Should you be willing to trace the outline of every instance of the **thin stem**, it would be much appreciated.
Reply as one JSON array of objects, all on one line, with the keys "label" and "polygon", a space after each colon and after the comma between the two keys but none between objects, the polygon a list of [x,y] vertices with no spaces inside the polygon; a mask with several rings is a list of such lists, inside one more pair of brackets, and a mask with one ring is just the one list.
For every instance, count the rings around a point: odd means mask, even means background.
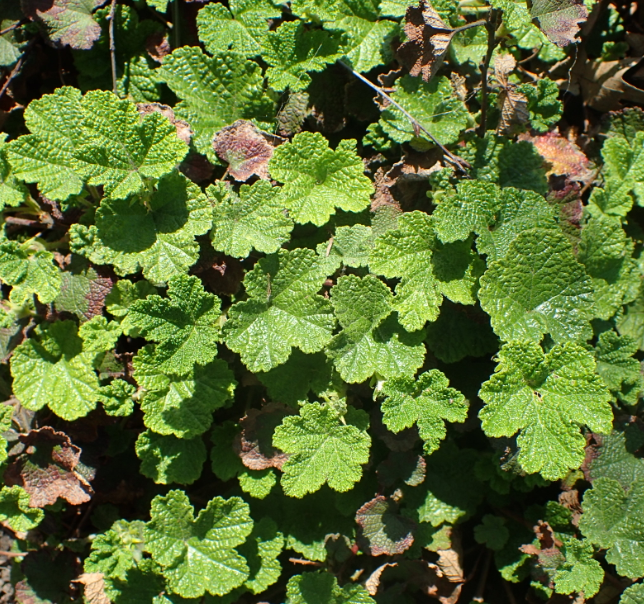
[{"label": "thin stem", "polygon": [[118,95],[117,82],[116,50],[115,46],[114,23],[117,0],[111,0],[110,12],[107,18],[109,22],[109,43],[111,67],[113,90],[114,94]]},{"label": "thin stem", "polygon": [[180,15],[179,4],[179,0],[172,0],[173,4],[173,25],[174,47],[178,49],[180,44],[179,19]]},{"label": "thin stem", "polygon": [[496,41],[495,37],[498,12],[495,8],[490,11],[489,19],[486,23],[486,27],[488,34],[488,42],[486,55],[484,61],[481,65],[481,75],[482,79],[481,86],[481,120],[479,130],[479,136],[484,138],[486,131],[488,97],[488,71],[494,49],[496,45]]},{"label": "thin stem", "polygon": [[[456,34],[469,29],[483,25],[487,25],[488,21],[487,19],[480,19],[482,20],[475,21],[464,25],[454,29],[452,35],[456,35]],[[487,6],[485,8],[489,10]]]},{"label": "thin stem", "polygon": [[0,36],[1,36],[14,30],[27,22],[25,20],[21,20],[2,30],[0,30]]},{"label": "thin stem", "polygon": [[415,131],[423,132],[436,146],[440,148],[448,160],[465,173],[471,166],[465,160],[455,155],[443,145],[421,124],[406,110],[398,103],[394,100],[381,88],[354,70],[340,59],[339,63],[356,77],[375,91],[403,114],[412,125]]},{"label": "thin stem", "polygon": [[16,64],[10,73],[7,79],[3,85],[0,89],[0,99],[3,97],[10,84],[14,78],[18,75],[26,59],[29,50],[35,41],[34,37],[27,45],[24,51],[16,63]]},{"label": "thin stem", "polygon": [[12,552],[8,551],[0,550],[0,556],[9,557],[7,558],[16,557],[22,557],[27,556],[29,552]]},{"label": "thin stem", "polygon": [[488,550],[485,560],[480,579],[477,587],[475,596],[472,599],[473,602],[482,603],[484,602],[484,595],[487,579],[489,572],[493,552],[490,550]]}]

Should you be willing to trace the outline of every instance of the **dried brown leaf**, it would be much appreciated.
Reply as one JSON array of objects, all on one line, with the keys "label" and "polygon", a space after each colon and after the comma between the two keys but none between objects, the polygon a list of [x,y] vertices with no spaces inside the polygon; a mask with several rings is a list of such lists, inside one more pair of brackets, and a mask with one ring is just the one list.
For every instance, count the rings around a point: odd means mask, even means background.
[{"label": "dried brown leaf", "polygon": [[272,156],[274,148],[285,140],[262,131],[249,121],[243,120],[238,120],[232,124],[222,129],[216,134],[213,140],[213,147],[219,158],[228,163],[228,171],[237,181],[247,181],[253,174],[263,179],[269,179],[268,168],[268,163]]},{"label": "dried brown leaf", "polygon": [[410,548],[414,541],[413,531],[417,525],[411,520],[399,514],[397,504],[387,497],[380,495],[365,504],[356,512],[356,521],[360,527],[358,542],[361,548],[366,551],[372,556],[400,554]]},{"label": "dried brown leaf", "polygon": [[99,572],[94,573],[84,573],[72,582],[81,583],[84,587],[84,599],[87,604],[111,604],[111,600],[108,597],[105,592],[104,574]]},{"label": "dried brown leaf", "polygon": [[404,30],[408,40],[398,48],[398,54],[401,60],[412,76],[422,75],[423,80],[429,81],[442,64],[455,30],[445,24],[440,16],[428,0],[421,0],[418,6],[409,6],[406,12]]},{"label": "dried brown leaf", "polygon": [[155,112],[161,113],[165,117],[175,126],[178,138],[189,145],[193,134],[189,124],[186,121],[176,118],[173,109],[166,105],[154,102],[155,103],[138,103],[137,106],[139,113],[142,116]]},{"label": "dried brown leaf", "polygon": [[30,496],[30,506],[41,508],[47,505],[53,505],[60,496],[74,506],[89,501],[93,492],[88,479],[76,470],[80,460],[81,449],[73,444],[65,433],[56,431],[50,427],[45,427],[20,436],[20,441],[25,447],[24,452],[20,455],[8,466],[4,476],[6,484],[10,486],[17,485],[22,486]]},{"label": "dried brown leaf", "polygon": [[145,47],[148,54],[152,59],[159,63],[162,63],[165,57],[172,52],[172,50],[168,36],[164,31],[158,31],[149,35],[146,41]]},{"label": "dried brown leaf", "polygon": [[574,42],[576,35],[580,28],[579,24],[587,19],[588,12],[582,0],[532,0],[531,5],[531,17],[537,20],[541,29],[545,33],[549,40],[559,46],[564,47]]},{"label": "dried brown leaf", "polygon": [[280,403],[269,403],[260,410],[250,409],[247,414],[240,422],[242,430],[234,442],[233,447],[244,465],[251,470],[261,470],[273,467],[281,470],[282,466],[287,460],[289,456],[272,447],[272,439],[275,428],[282,423],[283,418],[294,412],[288,407]]},{"label": "dried brown leaf", "polygon": [[380,583],[381,577],[384,571],[388,568],[395,568],[399,563],[394,562],[392,563],[386,563],[378,567],[369,577],[365,583],[365,587],[370,595],[373,596],[377,594]]}]

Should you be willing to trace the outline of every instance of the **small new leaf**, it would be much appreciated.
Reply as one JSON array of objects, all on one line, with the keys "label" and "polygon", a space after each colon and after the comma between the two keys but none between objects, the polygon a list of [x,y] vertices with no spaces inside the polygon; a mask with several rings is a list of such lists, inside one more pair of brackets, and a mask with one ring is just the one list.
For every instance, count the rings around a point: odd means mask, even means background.
[{"label": "small new leaf", "polygon": [[417,424],[420,436],[424,441],[424,450],[427,455],[431,454],[440,446],[440,442],[446,435],[445,421],[464,422],[467,416],[468,405],[463,394],[449,387],[449,381],[445,375],[436,368],[420,375],[417,379],[408,377],[394,378],[386,381],[382,389],[382,395],[386,397],[381,406],[383,414],[383,422],[389,430],[396,433]]},{"label": "small new leaf", "polygon": [[299,416],[287,416],[274,432],[273,445],[288,454],[289,458],[282,467],[283,475],[281,481],[282,488],[288,496],[300,498],[307,493],[316,491],[327,482],[332,489],[342,492],[350,490],[362,475],[362,465],[368,461],[371,439],[366,430],[368,426],[368,417],[364,411],[351,409],[343,422],[340,414],[329,406],[324,406],[317,403],[308,403],[301,407]]},{"label": "small new leaf", "polygon": [[545,355],[538,344],[528,341],[514,341],[505,345],[498,354],[499,362],[494,374],[482,385],[479,396],[486,404],[479,414],[484,432],[491,437],[512,436],[518,433],[517,442],[519,448],[518,461],[527,474],[539,472],[548,480],[563,478],[569,470],[578,468],[584,460],[585,439],[579,431],[583,425],[598,433],[611,433],[613,416],[610,404],[610,394],[597,374],[593,356],[578,344],[569,343],[556,345]]}]

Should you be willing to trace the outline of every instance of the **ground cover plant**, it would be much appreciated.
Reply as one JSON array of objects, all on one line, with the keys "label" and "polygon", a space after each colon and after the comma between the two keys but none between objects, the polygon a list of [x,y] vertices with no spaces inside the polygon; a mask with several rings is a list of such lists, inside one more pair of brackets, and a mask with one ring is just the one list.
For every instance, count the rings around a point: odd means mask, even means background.
[{"label": "ground cover plant", "polygon": [[560,603],[644,603],[644,419],[642,415],[644,339],[644,110],[644,11],[638,2],[599,0],[420,0],[228,0],[19,0],[0,2],[0,214],[0,435],[0,602],[24,604],[219,604]]}]

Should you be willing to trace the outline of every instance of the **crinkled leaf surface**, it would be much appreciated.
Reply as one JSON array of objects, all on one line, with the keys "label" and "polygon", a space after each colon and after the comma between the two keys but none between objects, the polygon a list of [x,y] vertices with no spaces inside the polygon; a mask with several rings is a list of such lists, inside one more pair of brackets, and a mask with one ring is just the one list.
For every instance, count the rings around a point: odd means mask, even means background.
[{"label": "crinkled leaf surface", "polygon": [[34,335],[16,348],[11,359],[11,372],[14,380],[13,384],[14,392],[25,408],[36,411],[47,405],[58,416],[69,421],[82,417],[95,408],[99,393],[99,382],[93,367],[94,353],[84,352],[82,340],[77,334],[77,325],[72,321],[59,321],[52,324],[44,324],[39,327]]},{"label": "crinkled leaf surface", "polygon": [[253,525],[253,530],[246,542],[239,546],[239,551],[249,565],[250,573],[249,577],[243,585],[256,595],[277,581],[282,571],[282,566],[277,558],[284,548],[284,535],[279,531],[276,523],[270,517],[265,517]]},{"label": "crinkled leaf surface", "polygon": [[36,243],[28,241],[21,245],[17,241],[5,240],[0,243],[0,279],[3,283],[13,286],[12,299],[23,298],[28,295],[36,294],[41,302],[45,304],[52,302],[60,292],[62,283],[61,274],[58,268],[53,262],[54,257],[52,253],[43,249]]},{"label": "crinkled leaf surface", "polygon": [[193,369],[184,375],[177,375],[163,372],[162,368],[156,360],[153,347],[149,345],[139,351],[133,360],[135,379],[144,392],[141,402],[141,408],[144,414],[143,420],[145,425],[156,433],[164,435],[173,435],[179,438],[191,438],[205,432],[211,425],[213,412],[227,403],[232,396],[236,385],[233,375],[224,361],[217,358],[204,365],[195,365]]},{"label": "crinkled leaf surface", "polygon": [[380,495],[365,504],[356,512],[356,521],[361,529],[360,537],[366,550],[371,556],[400,554],[409,549],[414,541],[413,529],[415,528],[414,522],[407,518],[398,514],[397,505],[388,498]]},{"label": "crinkled leaf surface", "polygon": [[287,88],[294,92],[305,89],[311,81],[308,71],[322,71],[328,63],[333,63],[342,56],[339,50],[339,36],[326,31],[315,29],[308,29],[300,22],[283,22],[275,31],[269,32],[263,42],[262,57],[269,65],[266,75],[271,87],[281,92]]},{"label": "crinkled leaf surface", "polygon": [[159,180],[157,189],[145,204],[142,199],[122,200],[103,200],[96,214],[96,225],[89,228],[78,224],[72,227],[71,244],[73,249],[97,264],[112,264],[120,275],[135,273],[142,269],[147,279],[158,285],[165,283],[172,277],[186,273],[189,267],[197,261],[199,249],[194,237],[208,231],[211,225],[211,209],[206,197],[197,186],[177,171]]},{"label": "crinkled leaf surface", "polygon": [[183,158],[187,152],[187,146],[177,136],[175,127],[157,111],[141,117],[134,104],[105,91],[90,91],[83,97],[77,88],[63,87],[32,102],[25,112],[25,120],[31,134],[21,136],[7,145],[8,155],[14,174],[27,182],[37,183],[42,194],[52,199],[63,200],[82,191],[84,185],[103,185],[107,198],[122,199],[142,191],[145,185],[145,179],[158,178],[170,172]]},{"label": "crinkled leaf surface", "polygon": [[125,581],[129,570],[137,565],[142,557],[144,541],[143,533],[145,524],[141,521],[126,522],[122,520],[117,520],[108,531],[99,535],[93,540],[91,551],[84,563],[84,571],[89,573],[98,572],[103,573],[104,576]]},{"label": "crinkled leaf surface", "polygon": [[553,229],[536,228],[521,232],[509,246],[506,256],[491,263],[480,281],[479,299],[482,307],[490,316],[493,329],[502,340],[525,338],[538,341],[548,332],[556,342],[585,339],[590,335],[589,322],[594,309],[592,283],[584,268],[573,256],[569,240],[561,233]]},{"label": "crinkled leaf surface", "polygon": [[595,356],[597,363],[597,371],[614,397],[623,402],[631,405],[636,404],[644,389],[644,379],[641,373],[641,364],[634,356],[638,349],[637,342],[631,337],[627,335],[620,336],[611,330],[600,334],[595,350]]},{"label": "crinkled leaf surface", "polygon": [[238,119],[254,119],[261,123],[271,121],[274,115],[274,102],[266,95],[259,65],[234,53],[219,53],[212,57],[207,56],[197,47],[182,47],[165,57],[160,75],[163,80],[179,98],[180,102],[174,108],[175,114],[189,123],[195,134],[193,141],[196,148],[200,153],[207,154],[214,160],[211,143],[213,135],[223,127],[231,124]]},{"label": "crinkled leaf surface", "polygon": [[265,253],[273,253],[288,241],[293,225],[279,196],[279,187],[273,187],[266,181],[261,180],[251,185],[242,185],[238,196],[232,190],[210,188],[208,193],[216,202],[213,211],[213,228],[211,232],[212,243],[214,248],[229,255],[242,258],[247,257],[253,249]]},{"label": "crinkled leaf surface", "polygon": [[213,595],[223,595],[242,584],[249,577],[249,569],[244,559],[234,548],[242,544],[254,528],[247,504],[236,496],[227,500],[216,496],[194,519],[194,510],[184,492],[175,490],[164,496],[155,497],[151,505],[151,519],[145,527],[146,551],[150,552],[154,561],[161,565],[165,577],[171,590],[185,598],[197,598],[203,596],[206,591]]},{"label": "crinkled leaf surface", "polygon": [[270,0],[231,0],[228,4],[228,8],[218,3],[210,3],[200,10],[197,16],[197,22],[199,37],[208,52],[212,54],[216,54],[229,49],[246,57],[252,57],[261,54],[261,46],[268,32],[268,19],[273,19],[281,16],[281,12]]},{"label": "crinkled leaf surface", "polygon": [[628,489],[635,482],[644,478],[644,460],[634,454],[642,443],[640,430],[635,426],[629,426],[623,431],[614,430],[611,434],[601,436],[597,435],[592,436],[596,444],[587,449],[590,459],[584,470],[586,479],[593,484],[597,479],[606,477],[615,480],[621,484],[624,489]]},{"label": "crinkled leaf surface", "polygon": [[[8,135],[4,133],[0,135],[0,211],[6,206],[18,206],[26,200],[28,192],[24,185],[11,174],[11,167],[7,158],[6,138]],[[0,37],[0,45],[4,38]]]},{"label": "crinkled leaf surface", "polygon": [[330,302],[317,293],[326,279],[326,273],[322,264],[313,250],[297,249],[291,251],[283,250],[259,261],[246,275],[244,282],[249,299],[232,305],[228,313],[228,320],[224,325],[224,339],[228,348],[241,354],[242,360],[251,371],[267,371],[285,362],[295,346],[308,354],[321,350],[330,340],[335,321]]},{"label": "crinkled leaf surface", "polygon": [[599,590],[604,578],[604,571],[599,562],[593,558],[594,550],[592,544],[587,540],[580,540],[573,538],[566,538],[562,552],[565,557],[565,562],[558,568],[554,578],[556,593],[564,594],[583,593],[586,598],[594,596]]},{"label": "crinkled leaf surface", "polygon": [[545,479],[554,480],[564,477],[568,470],[578,468],[583,461],[585,440],[580,431],[580,426],[587,426],[595,432],[608,433],[612,430],[612,410],[609,404],[610,395],[597,373],[593,356],[578,344],[570,343],[555,346],[545,355],[538,344],[528,341],[514,341],[505,345],[498,354],[499,362],[494,374],[481,388],[479,396],[486,404],[479,414],[484,432],[491,437],[512,436],[518,433],[517,442],[519,449],[518,461],[527,473],[540,472]]},{"label": "crinkled leaf surface", "polygon": [[309,403],[300,408],[300,416],[287,416],[275,431],[272,444],[288,454],[289,458],[282,467],[284,473],[281,479],[281,485],[287,495],[300,498],[307,493],[316,491],[327,482],[332,489],[342,492],[350,490],[362,475],[362,465],[368,461],[371,438],[367,433],[368,419],[364,411],[351,409],[345,418],[346,423],[342,423],[340,414],[328,406],[324,406],[317,403]]},{"label": "crinkled leaf surface", "polygon": [[[465,105],[454,93],[449,79],[443,76],[435,78],[428,83],[405,74],[397,83],[396,90],[391,96],[442,144],[449,144],[456,141],[461,130],[465,129],[468,123],[468,113]],[[390,106],[383,111],[379,124],[388,137],[398,143],[411,141],[412,146],[425,151],[434,144],[425,138],[423,133],[416,133],[408,118],[395,108]]]},{"label": "crinkled leaf surface", "polygon": [[333,339],[327,349],[328,356],[333,359],[337,370],[345,381],[352,383],[361,382],[375,374],[387,378],[413,375],[415,371],[423,362],[425,351],[422,340],[424,334],[420,331],[409,333],[402,328],[393,314],[393,295],[385,284],[374,276],[368,275],[362,279],[354,275],[341,276],[331,291],[332,300],[336,315],[343,329]]},{"label": "crinkled leaf surface", "polygon": [[635,579],[644,576],[644,516],[643,512],[644,500],[644,481],[639,479],[632,483],[627,491],[615,480],[608,478],[599,478],[593,483],[593,488],[585,492],[583,500],[583,513],[579,525],[580,529],[588,540],[600,547],[607,549],[606,561],[615,565],[619,574]]},{"label": "crinkled leaf surface", "polygon": [[359,224],[352,226],[341,226],[337,228],[331,241],[319,244],[316,249],[319,255],[324,257],[332,269],[336,270],[342,265],[355,268],[366,267],[369,262],[369,256],[373,247],[374,238],[372,228]]},{"label": "crinkled leaf surface", "polygon": [[428,455],[437,449],[446,434],[445,421],[462,422],[466,419],[468,406],[464,396],[454,388],[449,387],[449,381],[445,375],[436,368],[420,375],[417,379],[407,377],[393,378],[386,381],[382,389],[382,394],[386,397],[381,406],[383,414],[383,422],[392,432],[396,433],[417,424],[421,438],[425,441],[424,450]]},{"label": "crinkled leaf surface", "polygon": [[213,360],[217,353],[217,343],[220,338],[220,302],[217,297],[204,291],[201,281],[195,276],[180,276],[170,280],[166,298],[151,294],[144,300],[138,300],[131,306],[128,317],[133,326],[137,327],[142,336],[159,343],[155,351],[155,362],[160,370],[170,374],[183,375],[193,370],[194,365],[205,365]]},{"label": "crinkled leaf surface", "polygon": [[183,438],[178,438],[173,435],[164,436],[147,430],[139,435],[135,447],[136,453],[141,461],[140,473],[151,479],[158,484],[190,484],[199,478],[207,455],[203,441],[199,436],[191,439]]},{"label": "crinkled leaf surface", "polygon": [[3,486],[0,492],[0,522],[6,522],[14,532],[26,532],[34,528],[40,524],[44,517],[44,512],[38,508],[33,508],[29,506],[30,500],[29,494],[21,486]]},{"label": "crinkled leaf surface", "polygon": [[366,589],[362,585],[349,583],[342,588],[338,585],[337,580],[331,573],[305,573],[291,577],[286,587],[286,604],[374,604],[375,600],[370,597]]},{"label": "crinkled leaf surface", "polygon": [[531,3],[530,14],[531,18],[537,20],[541,29],[546,35],[550,41],[561,47],[565,47],[575,41],[575,36],[579,29],[579,24],[587,19],[588,12],[584,2],[580,0],[536,0]]},{"label": "crinkled leaf surface", "polygon": [[318,226],[324,225],[337,208],[350,212],[359,212],[368,206],[373,189],[372,183],[364,174],[364,166],[356,151],[356,142],[351,139],[343,139],[333,151],[329,146],[328,141],[319,133],[304,132],[295,136],[291,142],[280,146],[275,150],[269,165],[269,170],[271,177],[283,183],[279,199],[288,209],[291,217],[298,223],[311,222]]},{"label": "crinkled leaf surface", "polygon": [[447,244],[440,243],[434,231],[432,218],[423,212],[416,211],[403,214],[399,219],[397,229],[387,231],[376,239],[369,261],[371,271],[389,278],[403,277],[397,288],[393,304],[398,313],[401,324],[411,332],[423,327],[426,321],[436,321],[443,296],[463,304],[475,304],[474,293],[478,278],[483,271],[483,263],[471,249],[471,242]]}]

